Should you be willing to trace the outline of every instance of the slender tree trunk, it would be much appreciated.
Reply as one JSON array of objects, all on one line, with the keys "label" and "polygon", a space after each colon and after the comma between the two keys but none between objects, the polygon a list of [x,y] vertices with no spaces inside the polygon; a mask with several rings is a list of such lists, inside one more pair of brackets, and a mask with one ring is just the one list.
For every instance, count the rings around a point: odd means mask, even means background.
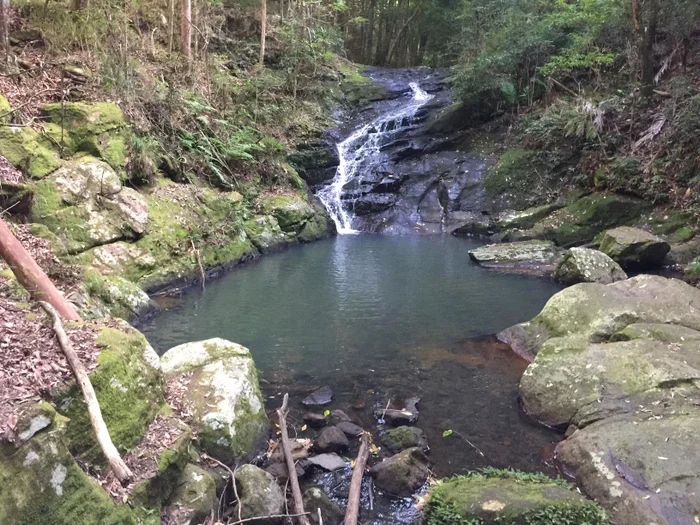
[{"label": "slender tree trunk", "polygon": [[261,8],[260,12],[261,22],[260,49],[259,64],[261,68],[264,64],[265,51],[266,43],[266,37],[267,15],[267,0],[261,0]]},{"label": "slender tree trunk", "polygon": [[647,99],[652,97],[654,87],[655,67],[653,53],[653,47],[656,37],[658,21],[659,7],[658,0],[646,0],[647,8],[647,16],[642,43],[642,57],[641,61],[642,71],[642,96]]},{"label": "slender tree trunk", "polygon": [[3,70],[7,68],[9,61],[10,48],[9,39],[9,22],[10,0],[0,0],[0,53],[2,53],[2,68]]},{"label": "slender tree trunk", "polygon": [[192,38],[191,19],[191,0],[181,0],[181,51],[189,61],[191,58]]},{"label": "slender tree trunk", "polygon": [[73,307],[58,290],[32,257],[12,233],[6,223],[0,217],[0,257],[5,260],[19,282],[30,294],[35,300],[49,303],[63,319],[73,321],[82,320]]},{"label": "slender tree trunk", "polygon": [[396,46],[399,41],[407,30],[408,27],[418,14],[420,10],[421,4],[419,4],[416,8],[412,15],[406,20],[396,35],[392,40],[389,46],[386,56],[386,62],[390,63],[394,54]]},{"label": "slender tree trunk", "polygon": [[374,44],[374,30],[375,22],[376,0],[371,0],[370,3],[368,17],[368,22],[367,35],[365,47],[365,52],[363,57],[363,61],[369,64],[372,60],[372,55]]}]

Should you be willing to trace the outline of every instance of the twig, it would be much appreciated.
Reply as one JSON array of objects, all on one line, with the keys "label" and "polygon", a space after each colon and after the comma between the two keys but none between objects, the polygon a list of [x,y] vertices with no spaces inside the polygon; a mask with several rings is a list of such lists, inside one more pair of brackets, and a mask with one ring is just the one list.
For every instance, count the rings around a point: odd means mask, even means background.
[{"label": "twig", "polygon": [[285,393],[281,408],[277,410],[278,417],[281,434],[282,445],[288,472],[288,477],[291,487],[294,505],[293,506],[298,525],[311,525],[304,510],[303,501],[296,472],[295,462],[290,447],[286,421],[286,417],[288,410],[288,401],[289,395]]},{"label": "twig", "polygon": [[564,85],[562,83],[551,77],[548,77],[550,81],[558,86],[568,93],[577,98],[579,97],[579,94],[578,94]]},{"label": "twig", "polygon": [[41,307],[53,318],[53,329],[69,364],[82,391],[87,408],[90,421],[100,447],[117,479],[124,485],[134,476],[122,459],[112,441],[107,427],[102,416],[100,406],[85,367],[76,353],[65,331],[59,313],[48,303],[40,300]]},{"label": "twig", "polygon": [[470,441],[459,432],[455,431],[453,433],[458,436],[462,439],[481,455],[483,457],[485,457],[484,453],[478,448]]},{"label": "twig", "polygon": [[206,274],[203,267],[201,260],[200,253],[199,249],[195,247],[194,243],[191,239],[191,245],[197,261],[199,267],[202,285],[202,287],[204,290],[206,278]]},{"label": "twig", "polygon": [[362,481],[364,474],[365,468],[369,455],[369,447],[371,436],[368,432],[363,432],[357,458],[356,458],[350,485],[348,499],[348,504],[344,521],[344,525],[357,525],[359,513],[361,490]]}]

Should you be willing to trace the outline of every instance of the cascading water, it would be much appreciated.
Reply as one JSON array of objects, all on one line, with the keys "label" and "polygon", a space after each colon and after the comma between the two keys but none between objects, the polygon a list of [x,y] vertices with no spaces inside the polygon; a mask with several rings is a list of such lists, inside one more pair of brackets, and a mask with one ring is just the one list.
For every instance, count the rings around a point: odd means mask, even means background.
[{"label": "cascading water", "polygon": [[410,83],[413,94],[410,100],[396,109],[381,115],[372,122],[359,128],[337,146],[339,157],[339,165],[335,176],[329,185],[318,191],[317,195],[327,209],[335,224],[339,234],[352,234],[358,232],[352,228],[352,213],[343,196],[346,185],[357,177],[361,175],[366,160],[379,152],[381,145],[395,139],[398,134],[411,123],[418,109],[433,98],[416,83]]}]

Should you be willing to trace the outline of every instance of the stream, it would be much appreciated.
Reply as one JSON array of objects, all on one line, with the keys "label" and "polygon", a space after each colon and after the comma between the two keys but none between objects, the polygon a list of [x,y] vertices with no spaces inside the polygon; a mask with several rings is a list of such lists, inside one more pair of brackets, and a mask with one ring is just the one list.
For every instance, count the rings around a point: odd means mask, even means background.
[{"label": "stream", "polygon": [[[397,177],[380,169],[387,181],[374,180],[362,190],[364,176],[392,163],[386,152],[415,126],[426,106],[435,98],[409,76],[397,97],[377,103],[370,120],[349,131],[338,147],[340,163],[334,178],[315,192],[326,206],[340,234],[334,238],[270,255],[207,284],[206,290],[191,288],[178,298],[158,297],[165,311],[140,327],[159,353],[188,341],[222,337],[249,347],[261,374],[261,385],[268,410],[277,409],[285,392],[290,394],[292,409],[289,421],[302,437],[315,438],[314,430],[301,431],[302,398],[323,385],[332,387],[335,401],[327,408],[344,410],[358,424],[378,437],[384,430],[372,413],[390,403],[398,409],[406,397],[420,397],[418,426],[427,433],[433,474],[439,478],[487,466],[554,473],[548,461],[561,435],[531,422],[518,407],[518,384],[527,364],[492,335],[514,324],[533,318],[561,287],[550,280],[491,272],[471,263],[468,252],[482,242],[445,235],[376,235],[376,224],[403,225],[400,229],[386,229],[385,233],[413,233],[444,232],[448,213],[462,213],[448,199],[465,193],[465,187],[440,188],[448,180],[472,184],[477,172],[463,167],[484,166],[463,152],[440,152],[440,163],[457,167],[460,177],[430,173],[435,180],[422,178],[421,195],[398,213],[401,203],[384,208],[382,199],[394,201],[401,196],[395,181],[411,185],[412,177]],[[410,523],[415,517],[414,500],[375,500],[371,523]],[[349,471],[318,475],[311,481],[320,485],[341,505],[347,493]],[[356,213],[366,199],[381,205],[372,209],[372,225]],[[432,227],[426,228],[425,201],[436,208]],[[430,197],[441,192],[449,194],[446,199]],[[362,505],[367,513],[367,484]],[[412,162],[414,171],[426,166]]]}]

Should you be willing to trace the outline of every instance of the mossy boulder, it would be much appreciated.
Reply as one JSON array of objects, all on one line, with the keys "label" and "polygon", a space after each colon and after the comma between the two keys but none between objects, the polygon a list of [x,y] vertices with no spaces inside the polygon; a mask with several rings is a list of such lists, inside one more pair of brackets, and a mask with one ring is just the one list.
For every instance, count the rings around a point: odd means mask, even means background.
[{"label": "mossy boulder", "polygon": [[277,525],[283,523],[283,518],[279,517],[273,518],[264,518],[268,516],[279,516],[284,513],[284,505],[285,501],[282,491],[274,477],[263,470],[253,465],[248,464],[242,466],[236,470],[235,478],[240,504],[240,515],[242,519],[258,517],[263,518],[254,522],[264,525]]},{"label": "mossy boulder", "polygon": [[382,443],[393,453],[397,453],[403,450],[414,447],[418,447],[423,450],[428,450],[428,442],[424,432],[420,428],[407,426],[400,426],[395,428],[387,430],[381,439]]},{"label": "mossy boulder", "polygon": [[611,512],[615,522],[623,525],[641,523],[692,523],[699,510],[697,498],[693,494],[700,490],[700,440],[698,432],[700,409],[694,400],[700,399],[700,290],[678,280],[647,275],[640,276],[608,285],[578,284],[555,295],[535,319],[498,335],[518,349],[537,354],[521,378],[520,393],[524,409],[537,420],[552,426],[568,427],[569,438],[558,446],[558,457],[584,488]]},{"label": "mossy boulder", "polygon": [[554,272],[553,276],[556,280],[565,284],[574,284],[584,282],[595,282],[603,284],[608,284],[626,279],[627,275],[617,263],[602,252],[587,248],[572,248],[564,254],[563,259]]},{"label": "mossy boulder", "polygon": [[527,233],[534,238],[551,239],[560,246],[566,247],[575,246],[591,242],[600,233],[610,228],[633,223],[644,213],[651,209],[651,205],[640,200],[613,194],[606,194],[596,193],[579,199],[566,207],[554,212],[546,218],[534,225]]},{"label": "mossy boulder", "polygon": [[608,525],[610,522],[605,513],[597,504],[586,499],[563,484],[540,475],[529,475],[505,470],[502,475],[492,475],[475,474],[448,479],[432,488],[429,494],[425,517],[425,525],[439,525],[518,524],[549,525],[561,523],[586,523],[592,525]]},{"label": "mossy boulder", "polygon": [[175,523],[203,523],[212,513],[217,511],[219,502],[217,496],[216,483],[212,474],[196,465],[188,464],[184,469],[173,494],[169,499],[168,505],[163,514]]},{"label": "mossy boulder", "polygon": [[512,272],[535,274],[543,274],[552,273],[562,258],[562,251],[556,247],[553,242],[533,240],[507,243],[492,244],[480,247],[469,252],[470,258],[482,266],[489,268]]},{"label": "mossy boulder", "polygon": [[120,108],[115,104],[107,102],[65,102],[63,103],[53,103],[43,106],[41,110],[47,121],[63,127],[78,147],[83,139],[91,137],[123,127],[125,123],[124,115]]},{"label": "mossy boulder", "polygon": [[547,217],[564,206],[560,204],[554,203],[530,208],[520,211],[512,212],[508,212],[499,217],[497,221],[497,225],[500,230],[517,229],[527,229],[531,228],[539,221]]},{"label": "mossy boulder", "polygon": [[425,484],[429,474],[428,459],[420,448],[414,447],[405,450],[378,463],[370,469],[370,473],[375,480],[377,488],[390,495],[398,497],[409,497]]},{"label": "mossy boulder", "polygon": [[7,98],[0,94],[0,123],[5,124],[9,124],[11,121],[11,115],[10,113],[12,108]]},{"label": "mossy boulder", "polygon": [[[106,424],[115,445],[121,452],[131,449],[144,435],[148,426],[164,403],[161,373],[157,356],[142,334],[125,323],[120,323],[117,328],[96,326],[100,330],[95,342],[101,350],[97,361],[98,365],[90,374],[90,379],[95,391]],[[90,463],[103,464],[104,459],[96,442],[79,387],[74,384],[57,393],[51,400],[55,408],[70,419],[66,428],[66,436],[72,453]]]},{"label": "mossy boulder", "polygon": [[387,95],[387,90],[382,86],[374,82],[369,78],[355,71],[347,73],[341,83],[341,90],[345,96],[346,101],[351,105],[358,106],[362,106],[374,101],[383,100]]},{"label": "mossy boulder", "polygon": [[11,164],[22,171],[28,178],[39,179],[44,177],[58,169],[62,164],[62,160],[53,148],[51,142],[31,127],[5,126],[0,126],[0,154],[6,157]]},{"label": "mossy boulder", "polygon": [[599,249],[617,262],[624,268],[634,270],[643,270],[661,266],[671,247],[669,243],[657,236],[638,228],[622,226],[605,232],[601,237]]},{"label": "mossy boulder", "polygon": [[104,317],[108,316],[119,317],[126,320],[133,320],[147,315],[158,309],[157,304],[136,284],[121,277],[112,275],[107,276],[88,268],[83,273],[83,283],[89,297],[87,304],[79,304],[80,309],[84,312],[84,317]]},{"label": "mossy boulder", "polygon": [[[336,525],[342,522],[345,513],[340,508],[336,503],[331,500],[321,488],[317,487],[311,487],[304,492],[303,497],[304,508],[310,513],[309,519],[313,525],[327,524],[332,525]],[[319,509],[321,518],[319,520]]]},{"label": "mossy boulder", "polygon": [[311,219],[315,214],[314,207],[305,199],[297,195],[274,195],[274,196],[263,198],[260,203],[263,210],[276,218],[281,229],[286,232],[299,232],[310,218]]},{"label": "mossy boulder", "polygon": [[266,215],[253,218],[245,222],[244,226],[246,234],[256,248],[262,253],[270,252],[281,247],[294,240],[293,236],[286,234],[282,231],[276,218],[270,215]]},{"label": "mossy boulder", "polygon": [[45,404],[37,411],[31,411],[27,420],[20,420],[18,424],[21,428],[35,429],[13,448],[6,446],[0,454],[0,522],[19,525],[52,524],[118,524],[123,525],[140,523],[135,514],[127,505],[116,505],[106,491],[83,471],[70,454],[66,434],[67,420]]},{"label": "mossy boulder", "polygon": [[87,158],[71,162],[34,186],[34,200],[32,215],[34,222],[45,225],[61,241],[57,248],[58,252],[71,254],[78,253],[95,246],[102,245],[126,238],[135,239],[144,234],[149,217],[147,202],[137,191],[122,186],[120,178],[108,164],[92,158]]},{"label": "mossy boulder", "polygon": [[229,464],[251,457],[265,444],[269,426],[259,386],[256,368],[249,350],[237,344],[219,338],[189,343],[169,349],[161,358],[162,368],[166,377],[173,377],[189,372],[193,374],[187,385],[185,397],[194,407],[194,422],[202,449],[214,457]]}]

